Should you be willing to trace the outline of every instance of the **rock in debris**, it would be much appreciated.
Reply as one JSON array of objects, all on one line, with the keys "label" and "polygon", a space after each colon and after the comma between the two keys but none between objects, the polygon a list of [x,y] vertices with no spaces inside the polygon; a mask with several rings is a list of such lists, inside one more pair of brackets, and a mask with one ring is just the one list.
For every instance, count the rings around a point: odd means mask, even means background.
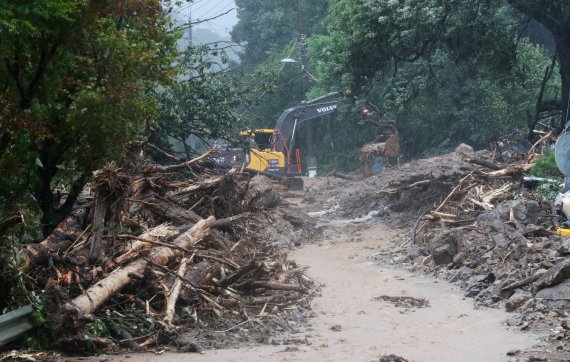
[{"label": "rock in debris", "polygon": [[340,324],[336,324],[330,327],[330,328],[332,331],[339,332],[342,330],[342,326]]},{"label": "rock in debris", "polygon": [[[496,208],[490,212],[481,214],[477,219],[478,224],[489,225],[494,225],[496,220],[499,220],[505,222],[514,221],[523,224],[536,224],[540,213],[540,206],[536,200],[517,199],[515,200],[508,200],[503,202],[496,206]],[[511,214],[515,218],[511,221]]]},{"label": "rock in debris", "polygon": [[428,254],[424,249],[415,244],[411,244],[407,249],[407,255],[410,260],[414,260],[418,258],[427,256]]},{"label": "rock in debris", "polygon": [[531,297],[530,293],[519,291],[514,294],[506,301],[505,306],[507,312],[512,312],[516,310],[523,305],[526,301],[530,299]]},{"label": "rock in debris", "polygon": [[435,249],[431,254],[433,258],[435,265],[442,265],[452,263],[453,259],[457,252],[455,245],[449,244],[445,244]]},{"label": "rock in debris", "polygon": [[307,225],[314,226],[316,223],[314,219],[306,213],[298,208],[290,207],[284,210],[284,219],[290,222],[293,226],[298,227],[302,227]]},{"label": "rock in debris", "polygon": [[551,268],[541,277],[534,283],[532,289],[533,295],[536,295],[537,292],[543,289],[551,287],[557,285],[570,278],[570,259],[565,259]]},{"label": "rock in debris", "polygon": [[180,334],[176,340],[176,344],[177,344],[180,351],[188,352],[203,353],[204,349],[199,343],[196,343],[196,337],[195,333],[187,333],[189,332]]},{"label": "rock in debris", "polygon": [[248,190],[245,197],[245,200],[248,205],[254,208],[263,209],[267,209],[274,208],[279,205],[281,198],[278,192],[274,190],[272,182],[267,177],[260,175],[255,175],[250,181]]},{"label": "rock in debris", "polygon": [[455,148],[454,152],[457,153],[464,155],[470,155],[474,153],[474,150],[472,146],[462,143],[460,145]]},{"label": "rock in debris", "polygon": [[570,300],[570,278],[561,283],[552,287],[546,288],[541,290],[536,293],[536,297],[549,300]]},{"label": "rock in debris", "polygon": [[402,357],[392,354],[388,355],[384,355],[371,360],[368,362],[408,362],[408,360]]},{"label": "rock in debris", "polygon": [[564,238],[561,242],[559,247],[557,251],[558,255],[563,256],[565,256],[570,255],[570,238]]},{"label": "rock in debris", "polygon": [[512,350],[511,350],[507,352],[507,356],[515,356],[519,354],[520,354],[521,350],[519,349],[514,349]]}]

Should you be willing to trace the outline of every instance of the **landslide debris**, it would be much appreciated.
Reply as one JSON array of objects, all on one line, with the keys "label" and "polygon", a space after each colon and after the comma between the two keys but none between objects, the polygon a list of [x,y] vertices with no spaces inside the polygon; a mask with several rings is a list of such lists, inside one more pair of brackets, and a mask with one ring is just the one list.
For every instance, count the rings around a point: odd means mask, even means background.
[{"label": "landslide debris", "polygon": [[[320,233],[309,216],[280,196],[277,188],[265,177],[199,166],[199,173],[190,161],[180,166],[137,165],[121,166],[110,164],[93,174],[93,181],[72,214],[67,217],[52,234],[38,243],[26,245],[21,251],[23,261],[18,270],[33,281],[34,293],[44,294],[43,306],[35,305],[46,317],[51,330],[52,347],[70,353],[99,353],[119,350],[158,351],[167,348],[199,352],[204,348],[224,347],[246,343],[275,343],[273,334],[286,331],[305,320],[304,310],[315,292],[315,283],[304,274],[307,268],[287,259],[287,249],[318,238]],[[6,308],[15,307],[8,296],[2,296]],[[7,278],[10,271],[6,269],[2,275]]]},{"label": "landslide debris", "polygon": [[534,163],[535,153],[525,154],[506,163],[498,161],[493,152],[485,151],[475,152],[464,146],[449,154],[415,161],[390,168],[374,177],[353,181],[346,178],[329,178],[316,193],[311,215],[348,220],[355,223],[376,219],[401,230],[392,248],[378,251],[375,255],[382,263],[403,264],[419,273],[429,273],[458,285],[479,305],[502,308],[515,313],[506,323],[514,328],[539,331],[550,335],[550,342],[545,348],[568,357],[570,328],[568,311],[570,307],[570,237],[555,234],[556,226],[566,218],[553,209],[552,201],[548,201],[536,189],[536,184],[545,181],[552,187],[550,180],[524,178]]}]

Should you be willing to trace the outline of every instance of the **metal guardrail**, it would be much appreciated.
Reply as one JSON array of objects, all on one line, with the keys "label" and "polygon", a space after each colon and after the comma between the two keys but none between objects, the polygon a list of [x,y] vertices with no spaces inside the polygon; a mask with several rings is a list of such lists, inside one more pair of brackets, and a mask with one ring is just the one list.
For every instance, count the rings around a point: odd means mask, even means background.
[{"label": "metal guardrail", "polygon": [[2,346],[33,328],[33,326],[28,317],[33,311],[32,305],[27,305],[25,306],[10,312],[0,315],[0,346]]}]

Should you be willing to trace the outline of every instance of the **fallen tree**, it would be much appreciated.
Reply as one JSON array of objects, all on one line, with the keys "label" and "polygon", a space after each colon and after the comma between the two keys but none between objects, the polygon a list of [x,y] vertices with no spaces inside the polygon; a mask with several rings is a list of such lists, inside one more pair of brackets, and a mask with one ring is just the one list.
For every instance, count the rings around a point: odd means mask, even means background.
[{"label": "fallen tree", "polygon": [[[226,325],[229,329],[237,316],[262,313],[267,310],[281,310],[280,316],[287,315],[286,308],[309,303],[313,283],[295,263],[287,260],[277,235],[287,235],[294,239],[304,240],[318,234],[308,216],[292,206],[281,203],[281,198],[270,181],[260,175],[251,180],[251,176],[237,171],[212,170],[205,172],[198,178],[186,167],[164,169],[144,166],[140,169],[109,165],[97,173],[87,198],[81,201],[86,207],[69,216],[56,232],[37,244],[31,244],[24,248],[25,263],[20,270],[31,275],[37,287],[45,291],[45,303],[55,347],[74,351],[85,350],[90,353],[107,349],[124,342],[128,348],[139,350],[174,342],[169,338],[202,325]],[[141,330],[114,319],[119,315],[123,318],[145,318],[154,322]],[[92,329],[92,324],[105,325],[106,335]],[[184,313],[193,309],[194,315],[189,319]],[[157,334],[169,336],[166,340],[157,340]]]},{"label": "fallen tree", "polygon": [[[180,256],[181,252],[179,249],[165,246],[154,247],[147,258],[139,259],[115,270],[107,277],[101,280],[83,294],[71,301],[64,309],[76,308],[82,314],[90,314],[111,296],[129,283],[132,275],[137,275],[142,276],[145,269],[149,264],[149,260],[158,265],[166,265],[175,258]],[[210,216],[209,218],[198,222],[192,228],[175,239],[172,245],[182,248],[188,248],[192,246],[206,235],[215,218]]]}]

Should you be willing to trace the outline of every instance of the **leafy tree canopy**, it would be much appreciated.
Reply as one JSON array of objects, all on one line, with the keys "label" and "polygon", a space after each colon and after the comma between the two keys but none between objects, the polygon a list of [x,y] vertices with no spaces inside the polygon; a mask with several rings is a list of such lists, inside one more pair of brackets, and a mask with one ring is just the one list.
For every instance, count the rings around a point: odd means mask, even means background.
[{"label": "leafy tree canopy", "polygon": [[371,77],[396,71],[403,64],[429,58],[434,52],[442,50],[450,54],[452,61],[459,62],[474,59],[482,66],[497,72],[508,70],[514,63],[515,56],[514,21],[507,9],[501,6],[501,1],[474,1],[402,0],[398,1],[382,0],[337,0],[331,8],[329,29],[332,40],[328,53],[332,56],[330,75],[348,82],[358,91]]},{"label": "leafy tree canopy", "polygon": [[514,8],[523,14],[539,22],[550,31],[554,38],[556,55],[560,66],[559,71],[562,84],[562,90],[559,104],[562,114],[558,127],[560,131],[567,123],[569,117],[570,103],[570,2],[563,0],[508,0],[508,3]]},{"label": "leafy tree canopy", "polygon": [[[161,0],[46,0],[42,1],[8,0],[0,4],[0,148],[0,202],[7,213],[30,194],[29,202],[36,202],[41,211],[44,232],[49,232],[70,210],[91,172],[109,160],[120,157],[133,142],[168,129],[182,128],[176,132],[208,137],[228,136],[235,128],[231,122],[236,119],[229,113],[235,97],[216,74],[206,75],[208,69],[215,68],[212,59],[219,60],[220,49],[194,48],[182,55],[177,48],[177,41],[181,35],[165,12]],[[64,199],[60,192],[63,188],[68,192]]]},{"label": "leafy tree canopy", "polygon": [[267,59],[267,53],[271,48],[284,49],[293,39],[297,39],[301,32],[309,35],[325,33],[325,21],[330,0],[276,0],[272,1],[260,0],[235,0],[239,21],[231,33],[233,40],[247,45],[242,56],[242,64],[247,67],[252,67]]}]

